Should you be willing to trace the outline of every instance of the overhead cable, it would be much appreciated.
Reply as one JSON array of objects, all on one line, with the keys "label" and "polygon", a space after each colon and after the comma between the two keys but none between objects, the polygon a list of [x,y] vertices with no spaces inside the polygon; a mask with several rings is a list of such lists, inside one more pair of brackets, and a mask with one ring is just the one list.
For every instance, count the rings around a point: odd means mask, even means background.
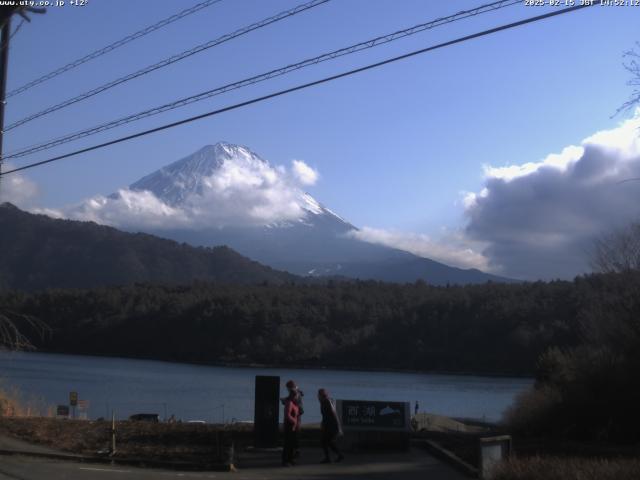
[{"label": "overhead cable", "polygon": [[21,148],[5,155],[4,159],[18,158],[51,148],[155,115],[194,103],[228,92],[284,75],[294,71],[388,43],[443,25],[491,11],[522,3],[521,0],[503,0],[491,3],[416,25],[409,28],[378,37],[295,63],[235,82],[218,87],[120,118],[70,134],[37,144]]},{"label": "overhead cable", "polygon": [[246,34],[303,12],[310,9],[326,3],[331,0],[312,0],[295,7],[279,13],[225,35],[199,45],[172,56],[95,88],[16,121],[6,127],[4,131],[8,131],[41,117],[57,111],[111,89],[119,85],[173,64],[199,53]]},{"label": "overhead cable", "polygon": [[509,29],[593,6],[595,3],[586,3],[581,5],[555,10],[550,12],[461,37],[442,43],[417,50],[381,61],[314,81],[289,88],[222,108],[150,129],[64,154],[51,158],[19,167],[0,173],[3,176],[33,168],[74,156],[96,150],[185,124],[220,114],[305,89],[346,77],[419,55],[445,47],[461,43]]},{"label": "overhead cable", "polygon": [[5,98],[8,98],[26,91],[35,86],[45,82],[53,78],[114,50],[118,48],[185,17],[217,3],[223,0],[206,0],[186,9],[181,11],[156,23],[123,38],[84,56],[31,81],[7,93]]}]

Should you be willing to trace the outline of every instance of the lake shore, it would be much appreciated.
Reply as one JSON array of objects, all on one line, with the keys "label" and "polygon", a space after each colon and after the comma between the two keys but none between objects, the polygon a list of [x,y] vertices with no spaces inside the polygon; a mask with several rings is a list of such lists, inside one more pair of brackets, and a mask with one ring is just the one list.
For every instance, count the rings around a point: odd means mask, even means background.
[{"label": "lake shore", "polygon": [[305,415],[308,422],[318,422],[320,413],[314,392],[319,388],[326,388],[336,399],[365,399],[410,402],[412,411],[417,401],[421,411],[458,418],[498,421],[517,395],[531,387],[533,380],[520,378],[443,375],[403,372],[318,369],[289,369],[243,366],[218,366],[110,357],[18,352],[0,354],[0,369],[6,388],[17,387],[26,399],[35,399],[34,404],[58,405],[68,404],[69,392],[78,392],[79,398],[89,402],[88,418],[109,417],[114,410],[120,420],[136,413],[159,413],[162,419],[173,415],[184,420],[202,420],[217,424],[225,419],[247,420],[253,418],[255,377],[263,375],[280,376],[282,389],[286,380],[294,378],[305,392]]},{"label": "lake shore", "polygon": [[306,364],[236,362],[217,361],[219,362],[189,361],[175,359],[140,356],[124,356],[120,354],[97,354],[88,352],[76,353],[40,349],[36,352],[57,355],[67,355],[103,358],[112,358],[138,360],[143,360],[176,364],[219,367],[227,368],[246,369],[252,368],[261,369],[319,370],[334,371],[361,372],[400,373],[457,376],[465,377],[469,376],[491,378],[511,378],[534,379],[533,372],[528,374],[479,370],[475,371],[465,370],[431,370],[427,369],[421,370],[397,368],[376,368],[353,365],[328,365]]}]

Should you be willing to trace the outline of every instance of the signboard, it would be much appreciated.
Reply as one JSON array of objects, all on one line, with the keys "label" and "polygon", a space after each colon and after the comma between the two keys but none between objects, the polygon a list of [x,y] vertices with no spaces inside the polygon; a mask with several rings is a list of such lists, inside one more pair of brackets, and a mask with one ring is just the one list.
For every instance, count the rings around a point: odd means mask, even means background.
[{"label": "signboard", "polygon": [[56,415],[60,417],[68,417],[69,415],[69,406],[65,405],[58,405],[57,408]]},{"label": "signboard", "polygon": [[81,420],[86,420],[88,419],[88,415],[89,401],[87,400],[78,399],[77,402],[77,407],[79,411],[78,414],[78,418]]},{"label": "signboard", "polygon": [[69,393],[69,401],[70,405],[75,407],[77,405],[78,401],[78,393],[74,391],[73,391]]},{"label": "signboard", "polygon": [[363,400],[337,400],[336,404],[337,412],[342,424],[343,430],[348,431],[368,430],[373,431],[406,431],[410,430],[410,402],[361,401]]}]

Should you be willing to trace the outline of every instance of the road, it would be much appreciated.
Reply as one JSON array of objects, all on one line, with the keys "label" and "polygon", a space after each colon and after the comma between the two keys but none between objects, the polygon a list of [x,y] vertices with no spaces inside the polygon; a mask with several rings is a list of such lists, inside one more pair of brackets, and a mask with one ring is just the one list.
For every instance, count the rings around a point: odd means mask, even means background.
[{"label": "road", "polygon": [[232,473],[222,472],[180,472],[168,470],[147,469],[117,465],[95,464],[53,460],[23,456],[0,456],[0,480],[77,480],[81,479],[116,480],[130,479],[141,480],[163,479],[190,480],[202,479],[265,480],[282,480],[305,479],[316,480],[335,479],[356,480],[360,479],[377,480],[424,480],[461,480],[467,478],[449,466],[436,459],[423,450],[413,449],[407,453],[383,454],[352,454],[341,464],[322,465],[317,462],[322,456],[320,450],[310,449],[304,451],[304,459],[294,467],[285,468],[278,466],[277,456],[255,458],[245,454],[244,463],[251,466]]}]

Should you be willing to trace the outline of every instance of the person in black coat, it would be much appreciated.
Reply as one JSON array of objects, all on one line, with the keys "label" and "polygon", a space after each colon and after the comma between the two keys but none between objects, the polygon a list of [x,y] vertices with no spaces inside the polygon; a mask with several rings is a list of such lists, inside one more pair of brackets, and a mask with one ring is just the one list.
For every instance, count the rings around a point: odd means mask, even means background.
[{"label": "person in black coat", "polygon": [[342,461],[344,457],[337,447],[336,441],[338,437],[342,435],[342,431],[339,419],[335,407],[326,390],[322,388],[318,392],[318,399],[320,403],[320,407],[322,416],[321,429],[321,438],[322,446],[325,456],[321,463],[331,463],[329,451],[330,449],[337,455],[336,462]]}]

